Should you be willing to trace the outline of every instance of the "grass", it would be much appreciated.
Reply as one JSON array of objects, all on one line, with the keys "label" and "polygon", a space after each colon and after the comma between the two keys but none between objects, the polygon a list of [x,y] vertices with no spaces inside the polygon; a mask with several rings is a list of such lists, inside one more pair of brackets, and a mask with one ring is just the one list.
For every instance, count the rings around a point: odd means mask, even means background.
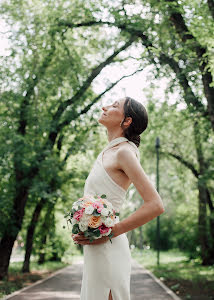
[{"label": "grass", "polygon": [[149,270],[167,286],[177,295],[184,300],[214,300],[214,266],[201,266],[200,261],[194,260],[189,260],[187,256],[182,252],[178,250],[162,251],[160,253],[159,267],[157,264],[157,252],[153,250],[149,249],[140,250],[136,248],[132,250],[132,257],[137,261],[144,267]]}]

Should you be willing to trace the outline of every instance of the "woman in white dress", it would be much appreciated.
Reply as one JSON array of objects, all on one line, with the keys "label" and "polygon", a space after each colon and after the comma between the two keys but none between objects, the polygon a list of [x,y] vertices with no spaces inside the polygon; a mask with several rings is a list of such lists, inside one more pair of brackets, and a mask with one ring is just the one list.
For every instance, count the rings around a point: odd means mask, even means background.
[{"label": "woman in white dress", "polygon": [[113,237],[111,243],[108,237],[103,237],[91,242],[81,233],[72,235],[74,242],[83,245],[84,260],[83,275],[81,289],[81,300],[130,300],[131,252],[130,254],[129,244],[126,233],[148,222],[164,212],[164,208],[162,200],[160,196],[146,175],[140,163],[140,157],[138,148],[140,143],[140,134],[147,128],[148,120],[148,116],[145,107],[139,102],[129,97],[126,97],[114,102],[110,105],[102,107],[103,112],[98,121],[107,128],[109,143],[98,156],[87,178],[84,188],[84,195],[106,194],[107,198],[112,204],[115,210],[119,213],[125,198],[127,189],[132,182],[142,198],[144,202],[142,206],[128,217],[121,221],[117,218],[112,229]]}]

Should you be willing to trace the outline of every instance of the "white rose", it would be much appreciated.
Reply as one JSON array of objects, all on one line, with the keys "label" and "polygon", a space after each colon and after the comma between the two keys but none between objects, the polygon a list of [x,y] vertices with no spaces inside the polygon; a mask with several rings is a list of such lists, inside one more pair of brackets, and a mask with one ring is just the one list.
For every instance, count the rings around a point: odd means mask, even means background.
[{"label": "white rose", "polygon": [[104,224],[108,227],[112,227],[114,224],[113,220],[111,218],[107,218],[104,222]]},{"label": "white rose", "polygon": [[91,216],[89,215],[84,214],[81,219],[81,223],[87,225],[88,225],[89,219],[90,221]]},{"label": "white rose", "polygon": [[85,208],[85,214],[89,214],[89,215],[93,213],[94,209],[94,207],[93,206],[89,206]]},{"label": "white rose", "polygon": [[85,224],[81,222],[79,224],[79,229],[83,232],[87,230],[88,228],[89,227]]},{"label": "white rose", "polygon": [[106,216],[108,216],[109,212],[110,211],[106,208],[103,208],[101,211],[101,215]]},{"label": "white rose", "polygon": [[77,205],[73,205],[73,209],[78,210],[78,206]]},{"label": "white rose", "polygon": [[84,211],[82,218],[81,217],[81,221],[86,221],[90,220],[91,216],[86,214],[85,213]]},{"label": "white rose", "polygon": [[75,219],[73,217],[71,221],[72,225],[78,224],[77,223],[79,222]]},{"label": "white rose", "polygon": [[82,220],[81,223],[86,226],[88,226],[88,220],[84,219],[86,220]]},{"label": "white rose", "polygon": [[108,208],[112,209],[113,207],[111,202],[108,202],[107,207],[108,205]]}]

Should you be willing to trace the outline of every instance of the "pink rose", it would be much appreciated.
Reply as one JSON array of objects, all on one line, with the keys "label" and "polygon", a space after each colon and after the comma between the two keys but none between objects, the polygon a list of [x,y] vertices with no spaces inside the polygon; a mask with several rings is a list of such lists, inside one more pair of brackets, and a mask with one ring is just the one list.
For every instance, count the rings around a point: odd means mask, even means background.
[{"label": "pink rose", "polygon": [[74,213],[73,218],[79,221],[83,214],[84,210],[84,208],[83,208],[79,210]]},{"label": "pink rose", "polygon": [[103,234],[108,233],[108,232],[110,229],[110,227],[106,227],[103,223],[101,226],[99,226],[100,233]]},{"label": "pink rose", "polygon": [[101,212],[104,207],[103,205],[101,206],[98,208],[97,207],[97,212],[100,213],[101,213]]},{"label": "pink rose", "polygon": [[94,202],[92,205],[96,210],[97,208],[97,210],[99,214],[104,207],[102,203],[98,202]]}]

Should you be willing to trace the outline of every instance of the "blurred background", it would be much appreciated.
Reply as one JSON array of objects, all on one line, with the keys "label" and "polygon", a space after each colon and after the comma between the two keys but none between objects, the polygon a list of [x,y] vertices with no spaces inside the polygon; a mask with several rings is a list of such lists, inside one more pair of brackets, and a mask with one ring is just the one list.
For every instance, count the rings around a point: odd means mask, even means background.
[{"label": "blurred background", "polygon": [[[64,215],[78,198],[82,196],[85,180],[97,156],[108,143],[106,130],[98,121],[102,106],[128,95],[146,106],[149,117],[148,129],[141,135],[140,151],[142,167],[156,187],[157,169],[156,137],[160,138],[159,159],[159,191],[166,211],[160,217],[160,237],[157,241],[157,218],[127,234],[133,257],[148,268],[184,299],[195,299],[199,292],[201,299],[214,299],[214,95],[214,0],[117,0],[53,0],[2,0],[0,6],[0,60],[1,64],[0,81],[1,90],[0,115],[0,276],[0,293],[4,295],[40,278],[49,272],[73,262],[74,257],[82,256],[82,246],[74,245]],[[143,201],[133,184],[129,188],[120,219],[125,218],[142,205]],[[160,261],[157,265],[157,253],[160,249]]]}]

